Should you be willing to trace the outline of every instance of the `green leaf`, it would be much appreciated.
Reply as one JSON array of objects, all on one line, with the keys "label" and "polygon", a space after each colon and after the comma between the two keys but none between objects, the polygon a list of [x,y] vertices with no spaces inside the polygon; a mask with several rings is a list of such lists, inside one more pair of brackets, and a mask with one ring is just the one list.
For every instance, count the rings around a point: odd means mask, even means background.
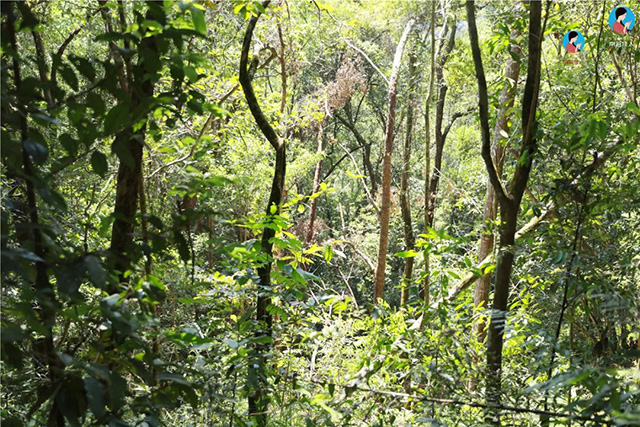
[{"label": "green leaf", "polygon": [[78,89],[78,80],[76,75],[73,69],[69,64],[63,63],[60,68],[60,74],[63,78],[66,83],[73,89],[77,91]]},{"label": "green leaf", "polygon": [[60,293],[68,297],[73,297],[77,294],[85,273],[85,266],[83,262],[76,261],[70,265],[64,266],[60,269],[58,271],[56,275],[58,288]]},{"label": "green leaf", "polygon": [[204,13],[198,9],[192,8],[191,11],[192,20],[194,25],[195,30],[202,35],[206,35],[207,30],[206,25]]},{"label": "green leaf", "polygon": [[199,79],[199,77],[195,69],[196,68],[194,68],[190,66],[186,66],[185,68],[184,66],[184,72],[187,77],[191,83],[196,83]]},{"label": "green leaf", "polygon": [[135,161],[130,149],[129,141],[119,138],[115,138],[112,144],[112,150],[118,157],[120,161],[133,170],[135,167]]},{"label": "green leaf", "polygon": [[416,252],[413,250],[408,250],[406,251],[398,252],[393,255],[402,258],[412,258],[416,256],[417,256],[417,252]]},{"label": "green leaf", "polygon": [[225,344],[229,346],[231,349],[236,350],[239,346],[238,342],[232,339],[228,338],[222,340]]},{"label": "green leaf", "polygon": [[96,73],[92,63],[88,59],[77,56],[71,56],[70,60],[79,72],[91,82],[95,81]]},{"label": "green leaf", "polygon": [[130,117],[130,112],[128,106],[124,104],[118,104],[111,108],[106,117],[104,123],[104,132],[107,134],[112,134],[123,128],[125,124],[129,121]]},{"label": "green leaf", "polygon": [[111,373],[109,379],[108,394],[109,392],[109,406],[114,412],[119,410],[124,405],[125,401],[125,397],[127,389],[127,384],[126,380],[119,375],[115,373]]},{"label": "green leaf", "polygon": [[324,246],[324,258],[327,263],[328,263],[332,260],[334,253],[332,245],[329,244]]},{"label": "green leaf", "polygon": [[157,378],[158,381],[168,381],[187,386],[191,386],[191,383],[187,380],[181,375],[172,373],[163,372],[158,374],[156,378]]},{"label": "green leaf", "polygon": [[190,253],[189,246],[186,240],[181,232],[175,229],[174,234],[174,240],[178,249],[179,254],[181,259],[186,263],[190,258]]},{"label": "green leaf", "polygon": [[84,263],[90,279],[93,284],[98,288],[104,288],[108,278],[107,274],[102,265],[101,261],[97,257],[90,255],[84,258]]},{"label": "green leaf", "polygon": [[273,342],[272,338],[270,336],[266,335],[262,335],[262,336],[254,338],[252,341],[255,343],[264,344],[269,344]]},{"label": "green leaf", "polygon": [[37,164],[42,164],[47,159],[48,155],[48,150],[46,146],[35,141],[31,140],[25,140],[23,143],[24,148],[28,154],[32,157],[33,161]]},{"label": "green leaf", "polygon": [[97,380],[91,377],[85,377],[83,381],[87,396],[88,404],[89,407],[98,420],[106,415],[105,402],[105,391],[101,383]]},{"label": "green leaf", "polygon": [[629,102],[626,106],[627,110],[640,116],[640,108],[637,104],[633,102]]},{"label": "green leaf", "polygon": [[87,95],[86,100],[86,105],[93,109],[97,116],[101,116],[105,113],[105,109],[106,109],[104,101],[101,96],[94,92],[92,92]]},{"label": "green leaf", "polygon": [[94,151],[91,156],[91,165],[94,172],[102,177],[105,175],[108,169],[108,164],[106,156],[102,153],[98,151]]}]

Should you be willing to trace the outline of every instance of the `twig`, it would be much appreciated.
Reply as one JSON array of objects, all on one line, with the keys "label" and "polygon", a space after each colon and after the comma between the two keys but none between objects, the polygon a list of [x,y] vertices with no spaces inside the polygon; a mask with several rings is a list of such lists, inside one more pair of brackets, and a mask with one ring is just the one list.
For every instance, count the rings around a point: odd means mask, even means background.
[{"label": "twig", "polygon": [[369,201],[379,217],[380,211],[365,182],[363,176],[360,172],[357,164],[351,153],[341,144],[339,143],[340,146],[350,158],[359,177],[362,182],[366,194]]},{"label": "twig", "polygon": [[614,425],[611,421],[605,420],[599,417],[593,417],[577,415],[566,413],[543,410],[517,407],[499,404],[495,405],[455,399],[449,399],[435,398],[422,395],[415,395],[406,393],[398,392],[377,390],[366,387],[355,386],[340,384],[329,381],[320,381],[311,379],[307,381],[313,384],[324,386],[330,385],[350,390],[357,390],[363,392],[397,398],[434,403],[445,405],[464,406],[478,408],[493,408],[518,413],[527,413],[560,418],[566,418],[599,423],[607,425]]},{"label": "twig", "polygon": [[360,53],[374,69],[380,75],[387,85],[389,85],[389,81],[388,79],[382,71],[376,65],[363,50],[359,48],[350,42],[350,41],[343,37],[340,37],[341,40],[345,42],[348,46]]}]

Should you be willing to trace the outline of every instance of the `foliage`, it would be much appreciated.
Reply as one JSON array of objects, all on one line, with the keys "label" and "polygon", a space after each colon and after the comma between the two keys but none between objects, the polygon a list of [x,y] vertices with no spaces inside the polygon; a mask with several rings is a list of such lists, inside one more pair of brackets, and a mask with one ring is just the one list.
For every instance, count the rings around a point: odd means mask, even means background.
[{"label": "foliage", "polygon": [[[486,174],[481,158],[474,69],[462,9],[445,0],[430,23],[429,7],[423,2],[328,1],[260,3],[255,1],[152,2],[51,0],[2,3],[2,303],[1,421],[7,425],[257,425],[257,418],[248,412],[247,399],[263,380],[268,384],[268,425],[481,425],[483,418],[486,347],[474,334],[474,325],[491,314],[487,307],[474,307],[472,289],[448,296],[467,273],[492,274],[496,263],[475,264],[480,234],[499,230],[502,223],[482,224]],[[538,411],[552,411],[551,425],[640,425],[639,351],[640,233],[640,109],[637,101],[640,48],[637,32],[622,38],[601,25],[602,4],[551,3],[546,15],[537,135],[539,148],[518,220],[521,227],[552,206],[540,226],[518,238],[503,348],[502,385],[505,425],[540,425],[545,419]],[[400,154],[392,159],[392,196],[385,303],[373,304],[373,273],[379,230],[379,179],[383,157],[389,75],[395,47],[408,19],[417,19],[406,49],[418,53],[417,99],[409,191],[416,248],[404,248],[398,188],[403,167]],[[445,149],[433,228],[424,228],[425,146],[424,102],[428,89],[430,52],[437,51],[445,16],[455,17],[458,27],[454,50],[445,67],[445,125],[457,112]],[[526,47],[527,7],[484,0],[477,5],[493,127],[505,81],[503,66],[513,42]],[[275,155],[256,126],[237,80],[242,35],[250,17],[261,16],[253,41],[253,85],[265,115],[288,148],[285,197],[280,211],[266,211]],[[142,185],[134,191],[133,245],[124,252],[130,266],[120,272],[112,246],[117,194],[123,168],[136,169],[132,147],[136,141],[142,144]],[[396,147],[405,132],[409,84],[404,63],[399,78]],[[560,47],[563,33],[581,27],[588,42],[583,53],[569,58]],[[408,257],[416,262],[407,305],[400,305],[402,267]],[[271,336],[255,318],[257,296],[270,296]],[[517,145],[520,109],[512,108],[507,144]],[[430,304],[426,306],[418,293],[429,258]],[[273,257],[263,251],[260,241],[265,229],[275,230]],[[261,287],[258,269],[273,261],[270,287]],[[313,199],[318,205],[312,242],[305,239]],[[517,167],[518,157],[506,150],[505,177]],[[314,192],[314,170],[321,164],[319,191]],[[436,27],[436,46],[429,44],[430,25]],[[317,151],[317,135],[323,127],[322,151]],[[151,96],[143,96],[141,87],[151,84]],[[640,14],[640,2],[626,5]],[[517,61],[526,68],[526,50]],[[126,77],[137,84],[127,90]],[[258,349],[268,348],[264,362]]]}]

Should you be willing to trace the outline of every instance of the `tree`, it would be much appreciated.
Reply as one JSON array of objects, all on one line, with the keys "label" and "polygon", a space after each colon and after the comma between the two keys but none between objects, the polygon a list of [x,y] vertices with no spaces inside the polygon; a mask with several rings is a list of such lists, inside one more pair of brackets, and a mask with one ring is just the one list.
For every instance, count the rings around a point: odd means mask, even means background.
[{"label": "tree", "polygon": [[[240,61],[239,80],[245,95],[246,101],[258,127],[275,151],[276,157],[273,179],[266,212],[267,218],[272,218],[279,214],[283,196],[286,168],[286,143],[279,139],[275,131],[266,118],[258,102],[253,88],[249,71],[248,56],[254,30],[261,13],[260,11],[249,19],[243,41]],[[258,268],[259,282],[259,288],[256,306],[256,319],[261,326],[256,331],[256,337],[272,337],[272,317],[268,310],[270,302],[271,273],[273,249],[274,228],[268,226],[264,228],[261,240],[261,249],[268,259]],[[250,413],[255,416],[258,425],[266,425],[266,412],[269,402],[269,398],[266,394],[266,379],[262,371],[265,365],[264,354],[269,345],[257,344],[256,348],[257,368],[252,368],[256,383],[253,392],[249,397],[248,403]],[[271,1],[267,0],[262,3],[262,9],[266,9]],[[257,56],[252,61],[258,61]]]},{"label": "tree", "polygon": [[427,221],[429,227],[433,227],[438,187],[441,174],[442,162],[444,147],[448,133],[455,120],[463,114],[457,113],[453,115],[449,124],[443,130],[444,109],[448,87],[444,79],[444,68],[448,58],[455,45],[455,39],[457,27],[455,15],[452,19],[445,17],[444,33],[450,33],[445,46],[445,38],[441,38],[441,43],[438,49],[439,53],[437,62],[435,68],[435,86],[438,91],[438,100],[436,106],[436,113],[434,130],[435,132],[435,144],[434,165],[432,174],[429,181],[429,189]]},{"label": "tree", "polygon": [[[486,400],[488,405],[499,405],[501,399],[500,392],[500,380],[502,360],[503,335],[505,327],[511,272],[514,260],[514,248],[518,214],[522,198],[528,181],[537,144],[536,116],[540,78],[542,33],[541,24],[541,2],[529,2],[530,11],[528,47],[528,65],[522,105],[522,140],[519,160],[507,190],[503,187],[492,158],[488,114],[488,98],[486,81],[479,44],[475,13],[475,4],[467,0],[466,5],[470,39],[479,93],[479,112],[482,136],[482,156],[492,185],[496,193],[500,209],[501,226],[496,271],[496,280],[494,298],[488,334],[487,365],[487,383]],[[500,425],[499,411],[488,411],[487,422]]]},{"label": "tree", "polygon": [[[110,252],[114,269],[120,272],[119,277],[121,282],[125,281],[125,273],[129,268],[138,251],[134,243],[134,233],[139,196],[143,178],[142,163],[146,132],[146,116],[149,111],[149,105],[154,93],[154,86],[158,77],[159,67],[153,58],[159,54],[155,37],[151,36],[142,39],[137,47],[139,53],[138,62],[132,69],[121,67],[124,62],[120,57],[121,53],[112,45],[113,58],[118,58],[121,90],[128,96],[109,113],[115,117],[139,117],[143,124],[139,127],[132,121],[116,134],[113,144],[113,149],[120,158],[117,179],[114,212],[114,221],[112,229]],[[153,4],[149,4],[146,19],[162,19],[155,15]],[[124,21],[122,27],[127,27]]]},{"label": "tree", "polygon": [[[407,103],[407,110],[404,151],[400,195],[401,212],[404,225],[403,226],[405,245],[405,251],[413,251],[415,244],[411,215],[411,209],[409,193],[410,164],[411,160],[412,140],[413,135],[414,95],[416,83],[416,72],[415,68],[416,56],[412,53],[409,57],[409,89]],[[407,256],[405,260],[403,275],[403,281],[401,295],[401,304],[405,304],[408,300],[409,291],[409,287],[412,281],[412,277],[414,260],[414,256]]]},{"label": "tree", "polygon": [[[435,47],[435,26],[436,16],[435,12],[436,6],[436,2],[431,2],[430,44],[429,83],[428,90],[425,102],[424,120],[425,124],[425,162],[424,175],[425,179],[424,192],[423,223],[425,231],[431,226],[430,219],[430,196],[431,148],[431,132],[430,119],[432,96],[434,88],[436,48]],[[424,272],[424,281],[420,289],[419,294],[425,305],[429,305],[430,281],[430,256],[427,250],[424,254],[425,271]]]},{"label": "tree", "polygon": [[[18,139],[21,157],[21,164],[9,164],[9,173],[13,180],[21,179],[14,185],[25,186],[26,206],[18,212],[19,220],[27,231],[25,238],[21,243],[24,251],[33,250],[35,258],[35,276],[32,286],[34,295],[33,308],[35,316],[40,325],[42,334],[35,342],[34,360],[38,370],[43,372],[48,381],[47,387],[55,387],[61,379],[59,373],[62,363],[55,349],[53,329],[56,325],[55,307],[59,303],[49,277],[47,260],[48,255],[44,242],[40,220],[35,185],[40,179],[34,164],[35,153],[30,148],[30,136],[28,120],[29,104],[23,104],[20,95],[24,90],[19,55],[21,51],[17,43],[16,35],[14,3],[4,2],[2,6],[3,23],[2,28],[3,50],[7,53],[7,46],[14,53],[11,66],[13,73],[13,89],[18,103],[15,111],[6,111],[5,96],[3,96],[3,115],[6,121],[7,112],[18,124]],[[49,425],[64,426],[63,412],[58,403],[54,401],[47,420]],[[31,12],[27,4],[19,5],[23,14],[29,16]],[[3,68],[8,61],[3,53]],[[6,81],[3,77],[3,87]],[[44,389],[39,393],[45,393]]]},{"label": "tree", "polygon": [[382,194],[380,212],[380,230],[379,247],[374,287],[374,301],[384,300],[384,288],[390,212],[391,206],[391,159],[394,147],[395,117],[396,113],[397,93],[397,82],[401,64],[402,54],[410,31],[414,23],[414,19],[410,19],[406,26],[396,49],[391,76],[389,83],[388,100],[389,98],[388,111],[388,116],[386,124],[386,137],[384,149],[383,171],[382,178]]},{"label": "tree", "polygon": [[[502,171],[505,157],[508,146],[508,135],[510,128],[509,124],[518,82],[520,68],[519,59],[522,50],[518,45],[511,43],[509,48],[510,55],[505,66],[505,82],[500,95],[500,106],[497,117],[492,140],[492,156],[498,176],[502,176]],[[497,218],[497,201],[495,191],[491,183],[487,182],[485,197],[483,223],[490,228]],[[485,274],[478,279],[474,293],[474,306],[487,308],[491,275]],[[478,248],[478,262],[482,261],[493,252],[494,236],[492,228],[488,231],[483,231]],[[479,341],[484,342],[486,335],[486,324],[481,320],[476,323],[476,332]],[[517,32],[512,31],[510,39],[516,40]]]}]

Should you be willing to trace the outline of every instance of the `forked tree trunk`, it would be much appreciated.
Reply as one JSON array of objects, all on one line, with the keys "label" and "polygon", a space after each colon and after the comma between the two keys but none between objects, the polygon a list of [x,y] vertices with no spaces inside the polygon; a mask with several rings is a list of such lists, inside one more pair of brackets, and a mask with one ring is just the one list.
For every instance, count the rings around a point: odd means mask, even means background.
[{"label": "forked tree trunk", "polygon": [[[280,140],[261,110],[252,86],[252,78],[249,72],[248,56],[255,27],[261,14],[259,13],[249,19],[243,42],[240,61],[239,78],[248,106],[257,125],[275,151],[276,157],[274,173],[266,214],[268,219],[273,219],[273,215],[279,215],[284,191],[286,167],[286,144]],[[272,254],[273,244],[271,240],[275,235],[275,230],[270,227],[264,227],[261,243],[261,249],[267,258],[265,263],[258,267],[259,285],[256,308],[256,319],[259,325],[255,333],[256,337],[272,337],[272,317],[267,309],[270,303]],[[253,383],[248,399],[248,407],[250,415],[260,427],[267,424],[267,411],[269,403],[269,397],[266,390],[268,386],[265,371],[266,364],[265,355],[271,347],[269,342],[263,344],[259,343],[255,345],[255,362],[250,363],[249,375]],[[267,0],[262,3],[262,7],[266,9],[271,1]]]},{"label": "forked tree trunk", "polygon": [[[415,71],[416,55],[412,53],[409,58],[409,85],[405,142],[404,146],[401,188],[400,194],[405,246],[406,251],[413,250],[415,246],[415,240],[412,225],[411,211],[409,189],[410,167],[412,145],[414,104],[415,86]],[[414,257],[406,257],[404,261],[403,281],[401,291],[401,305],[407,304],[409,295],[409,288],[412,282],[412,277],[414,262]]]},{"label": "forked tree trunk", "polygon": [[489,130],[487,85],[482,62],[475,17],[475,8],[473,0],[468,0],[466,4],[470,41],[478,85],[479,101],[479,110],[482,138],[482,156],[492,185],[496,193],[500,209],[501,227],[496,270],[496,283],[490,324],[488,334],[486,400],[489,408],[486,412],[485,422],[495,425],[500,425],[500,412],[496,407],[501,403],[501,376],[503,337],[505,329],[510,277],[514,259],[514,247],[518,212],[528,180],[537,143],[535,136],[535,119],[540,78],[542,33],[541,28],[541,1],[530,1],[530,9],[527,76],[522,103],[522,129],[523,135],[520,150],[520,160],[517,165],[507,191],[503,186],[493,162]]},{"label": "forked tree trunk", "polygon": [[[505,83],[500,95],[500,105],[493,136],[492,156],[498,176],[502,175],[505,154],[507,146],[507,139],[506,135],[509,131],[509,120],[514,101],[519,76],[520,66],[518,61],[509,56],[506,66]],[[497,202],[496,193],[492,185],[487,181],[485,200],[483,225],[491,225],[497,219]],[[490,274],[484,274],[477,282],[474,294],[474,306],[486,308],[488,303],[489,290],[491,278]],[[478,261],[483,260],[493,252],[494,238],[493,230],[482,232],[478,253]],[[474,327],[478,341],[483,342],[486,337],[486,326],[483,320],[479,320]],[[521,56],[521,50],[519,46],[512,44],[509,49],[514,56]],[[511,39],[515,39],[516,34],[513,30]]]},{"label": "forked tree trunk", "polygon": [[362,155],[363,159],[363,163],[369,176],[371,187],[371,193],[375,196],[378,190],[378,184],[377,177],[371,158],[371,142],[367,142],[367,141],[358,130],[349,104],[347,102],[344,108],[346,119],[339,114],[335,114],[335,117],[346,127],[352,132],[357,142],[363,149]]},{"label": "forked tree trunk", "polygon": [[428,199],[429,203],[428,212],[428,227],[433,227],[436,201],[441,171],[444,146],[446,139],[446,134],[443,130],[443,125],[444,107],[448,88],[444,79],[444,67],[451,51],[455,44],[455,38],[457,25],[454,17],[450,25],[450,32],[446,47],[441,50],[435,69],[435,83],[439,92],[438,99],[436,106],[435,129],[435,147],[434,166],[429,185],[429,195]]},{"label": "forked tree trunk", "polygon": [[391,77],[389,84],[389,94],[388,117],[386,125],[386,138],[383,164],[382,197],[380,212],[380,229],[379,248],[374,287],[374,303],[384,299],[384,288],[387,250],[391,201],[391,163],[394,144],[395,117],[396,113],[397,95],[397,81],[401,63],[402,54],[410,31],[414,23],[412,18],[407,24],[399,42],[395,53]]}]

